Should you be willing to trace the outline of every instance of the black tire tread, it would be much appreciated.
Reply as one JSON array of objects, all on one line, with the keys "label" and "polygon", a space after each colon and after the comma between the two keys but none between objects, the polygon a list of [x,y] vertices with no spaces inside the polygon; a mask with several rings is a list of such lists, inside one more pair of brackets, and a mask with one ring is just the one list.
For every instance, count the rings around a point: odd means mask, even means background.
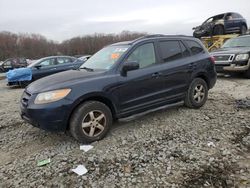
[{"label": "black tire tread", "polygon": [[[83,103],[79,106],[79,107],[75,109],[72,115],[70,120],[70,124],[69,129],[71,134],[74,138],[82,143],[88,143],[102,139],[105,136],[109,129],[112,123],[112,114],[108,106],[107,107],[104,103],[97,101],[87,101]],[[79,129],[79,121],[81,121],[81,114],[83,114],[89,110],[87,109],[93,109],[96,108],[101,108],[104,113],[106,113],[106,118],[107,122],[106,129],[97,137],[95,137],[91,138],[84,135]]]},{"label": "black tire tread", "polygon": [[[185,96],[184,101],[185,106],[189,108],[198,108],[202,107],[205,103],[207,99],[208,93],[208,87],[206,81],[201,78],[194,78],[190,85],[189,86],[188,90]],[[205,87],[206,91],[205,95],[205,99],[204,99],[203,103],[199,104],[199,105],[194,103],[192,100],[192,91],[194,87],[196,84],[197,83],[202,83]]]}]

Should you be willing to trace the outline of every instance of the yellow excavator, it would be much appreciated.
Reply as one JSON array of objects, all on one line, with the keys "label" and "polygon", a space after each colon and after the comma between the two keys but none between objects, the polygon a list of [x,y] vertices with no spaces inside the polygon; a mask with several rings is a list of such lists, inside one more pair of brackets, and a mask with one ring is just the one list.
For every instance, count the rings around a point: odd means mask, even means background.
[{"label": "yellow excavator", "polygon": [[229,34],[225,35],[218,35],[205,37],[201,37],[201,40],[205,46],[208,50],[210,52],[216,49],[221,47],[226,41],[226,40],[239,36],[239,34]]}]

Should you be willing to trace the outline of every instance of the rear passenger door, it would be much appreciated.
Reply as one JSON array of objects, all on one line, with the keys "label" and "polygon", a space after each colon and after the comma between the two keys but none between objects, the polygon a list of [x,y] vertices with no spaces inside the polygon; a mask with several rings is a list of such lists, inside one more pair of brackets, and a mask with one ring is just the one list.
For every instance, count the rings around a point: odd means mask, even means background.
[{"label": "rear passenger door", "polygon": [[74,67],[73,60],[71,58],[67,57],[57,57],[57,71],[55,72],[60,72],[72,69],[74,69]]},{"label": "rear passenger door", "polygon": [[179,40],[159,40],[158,43],[162,66],[162,72],[164,80],[165,95],[167,100],[175,100],[182,99],[188,87],[188,86],[191,76],[190,66],[192,66],[192,60],[190,57],[190,52],[184,44]]}]

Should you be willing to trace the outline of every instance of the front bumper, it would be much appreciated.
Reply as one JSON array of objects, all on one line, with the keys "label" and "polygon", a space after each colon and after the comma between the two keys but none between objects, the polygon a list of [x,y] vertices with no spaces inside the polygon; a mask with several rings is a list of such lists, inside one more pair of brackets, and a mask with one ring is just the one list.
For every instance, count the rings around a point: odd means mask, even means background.
[{"label": "front bumper", "polygon": [[66,99],[62,99],[62,100],[55,102],[47,104],[37,105],[29,101],[28,105],[24,104],[21,100],[20,108],[20,112],[21,118],[30,124],[41,129],[49,131],[65,131],[67,128],[68,120],[70,112],[69,107],[71,103],[67,100]]},{"label": "front bumper", "polygon": [[237,64],[233,62],[228,65],[215,64],[216,68],[216,71],[219,72],[244,72],[248,70],[249,68],[250,70],[250,60],[244,65]]}]

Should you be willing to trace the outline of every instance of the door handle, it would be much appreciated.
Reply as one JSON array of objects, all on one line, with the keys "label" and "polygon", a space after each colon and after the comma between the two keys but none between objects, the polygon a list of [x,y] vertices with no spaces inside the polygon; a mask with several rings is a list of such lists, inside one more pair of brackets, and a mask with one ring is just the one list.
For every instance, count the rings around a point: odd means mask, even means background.
[{"label": "door handle", "polygon": [[197,64],[195,63],[191,63],[187,66],[190,68],[195,69],[197,66]]},{"label": "door handle", "polygon": [[152,78],[158,78],[163,74],[161,73],[157,72],[152,74]]}]

